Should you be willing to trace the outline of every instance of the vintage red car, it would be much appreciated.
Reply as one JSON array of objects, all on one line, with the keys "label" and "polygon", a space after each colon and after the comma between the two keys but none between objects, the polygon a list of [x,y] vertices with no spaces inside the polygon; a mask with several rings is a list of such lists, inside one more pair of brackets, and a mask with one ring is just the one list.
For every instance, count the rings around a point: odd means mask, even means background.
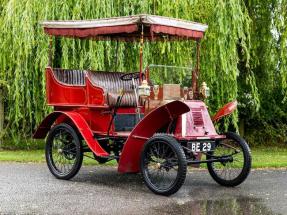
[{"label": "vintage red car", "polygon": [[[203,24],[177,19],[151,15],[138,15],[105,19],[70,21],[41,21],[45,34],[51,35],[50,49],[52,45],[52,35],[62,37],[99,41],[111,40],[121,42],[141,42],[139,71],[123,73],[117,71],[117,62],[114,72],[51,68],[51,48],[49,65],[46,69],[46,87],[47,105],[54,106],[54,111],[45,118],[38,127],[34,135],[35,139],[44,139],[48,135],[46,142],[46,158],[49,169],[56,178],[63,179],[70,179],[76,175],[80,169],[85,152],[93,152],[94,159],[101,163],[107,162],[114,159],[118,160],[118,171],[136,173],[141,172],[144,182],[152,192],[162,195],[170,195],[178,191],[184,183],[187,171],[187,166],[199,167],[200,163],[207,163],[208,170],[213,179],[220,184],[226,186],[235,186],[241,184],[248,176],[251,166],[251,155],[249,147],[245,140],[237,134],[230,132],[218,135],[212,122],[217,123],[219,119],[233,112],[238,104],[236,100],[222,107],[211,120],[204,100],[209,94],[209,88],[204,83],[199,87],[199,48],[200,40],[208,26]],[[190,68],[158,65],[151,65],[142,71],[143,42],[154,41],[184,41],[193,40],[197,42],[197,73]],[[183,69],[189,75],[176,83],[175,75]],[[162,70],[171,74],[173,78],[161,78],[159,82],[154,76],[163,75]],[[206,155],[206,160],[201,159],[202,154]]]}]

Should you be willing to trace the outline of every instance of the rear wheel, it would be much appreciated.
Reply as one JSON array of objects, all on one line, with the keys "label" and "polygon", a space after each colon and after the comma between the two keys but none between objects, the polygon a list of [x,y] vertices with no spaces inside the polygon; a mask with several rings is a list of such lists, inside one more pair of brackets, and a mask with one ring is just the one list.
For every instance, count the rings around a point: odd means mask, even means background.
[{"label": "rear wheel", "polygon": [[83,156],[83,148],[82,143],[79,138],[76,132],[69,124],[61,123],[52,128],[48,136],[46,143],[46,158],[47,164],[51,172],[56,178],[68,180],[75,176],[78,172],[82,164]]},{"label": "rear wheel", "polygon": [[185,155],[181,147],[176,140],[168,136],[154,136],[147,141],[144,146],[141,153],[140,159],[140,163],[141,173],[145,183],[150,190],[156,194],[163,195],[171,195],[178,191],[181,187],[185,181],[187,164]]},{"label": "rear wheel", "polygon": [[[243,138],[237,134],[232,132],[228,132],[224,134],[226,135],[226,139],[220,141],[215,150],[213,154],[215,156],[228,158],[228,161],[223,162],[219,162],[207,163],[208,170],[210,174],[215,181],[221,185],[230,187],[239,185],[246,179],[250,172],[252,159],[251,158],[251,154],[249,146]],[[212,159],[212,156],[207,156],[207,159]],[[236,149],[240,151],[236,152]]]}]

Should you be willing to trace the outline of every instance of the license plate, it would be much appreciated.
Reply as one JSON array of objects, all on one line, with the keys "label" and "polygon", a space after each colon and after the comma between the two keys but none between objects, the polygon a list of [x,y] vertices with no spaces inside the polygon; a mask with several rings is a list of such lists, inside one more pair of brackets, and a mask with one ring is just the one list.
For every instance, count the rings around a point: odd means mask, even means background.
[{"label": "license plate", "polygon": [[196,152],[201,152],[214,151],[215,149],[215,141],[201,141],[199,142],[188,142],[187,145],[188,148]]}]

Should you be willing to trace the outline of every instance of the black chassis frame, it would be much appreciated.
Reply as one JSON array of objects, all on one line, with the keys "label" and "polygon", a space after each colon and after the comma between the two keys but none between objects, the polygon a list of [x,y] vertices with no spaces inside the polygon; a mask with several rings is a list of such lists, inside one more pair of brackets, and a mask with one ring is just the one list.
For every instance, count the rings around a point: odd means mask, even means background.
[{"label": "black chassis frame", "polygon": [[[212,154],[213,151],[201,152],[197,152],[193,151],[188,148],[187,147],[187,142],[192,142],[197,140],[185,141],[178,140],[176,141],[180,144],[184,151],[187,159],[187,165],[196,164],[206,163],[219,162],[223,163],[232,162],[233,160],[232,155],[221,156],[217,156]],[[125,142],[127,139],[127,137],[107,137],[95,136],[93,137],[97,140],[111,140],[116,143],[118,142],[116,141],[123,141],[122,146],[123,147]],[[212,158],[205,160],[195,160],[196,156],[199,154],[197,153],[202,153]],[[114,159],[119,159],[120,155],[114,155],[110,156],[102,156],[98,158],[103,158],[107,159],[107,162]],[[220,144],[222,144],[219,142],[225,139],[207,139],[210,140],[215,141],[216,145],[215,144],[215,148]],[[84,147],[84,152],[91,152],[91,151],[88,147]],[[239,153],[240,152],[238,149],[234,148],[235,150],[235,154]],[[98,159],[85,155],[84,156],[97,160]],[[233,147],[226,144],[223,144],[229,147],[233,148]]]},{"label": "black chassis frame", "polygon": [[[197,140],[186,141],[186,140],[184,141],[178,141],[184,150],[185,154],[190,156],[186,156],[187,158],[187,165],[194,164],[208,163],[219,162],[224,163],[233,161],[232,155],[221,156],[217,156],[212,154],[210,154],[210,152],[213,153],[213,151],[201,152],[197,152],[190,150],[192,149],[187,148],[187,142],[192,142]],[[199,153],[201,153],[207,155],[212,158],[205,160],[194,160],[198,154]],[[208,140],[215,141],[215,148],[220,144],[222,144],[219,142],[225,139],[205,139]],[[237,149],[233,147],[226,144],[224,144],[225,146],[233,148],[235,150],[235,154],[239,153],[240,151]],[[200,140],[203,141],[204,139]]]}]

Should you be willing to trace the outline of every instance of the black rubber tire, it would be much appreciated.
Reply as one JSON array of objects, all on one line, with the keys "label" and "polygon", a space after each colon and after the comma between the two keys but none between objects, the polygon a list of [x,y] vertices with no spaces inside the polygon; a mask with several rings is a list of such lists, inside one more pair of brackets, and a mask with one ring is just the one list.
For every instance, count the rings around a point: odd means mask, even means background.
[{"label": "black rubber tire", "polygon": [[[247,143],[242,137],[235,133],[231,132],[228,132],[223,135],[226,135],[226,139],[230,139],[237,142],[237,143],[241,148],[239,153],[243,153],[243,157],[244,161],[243,165],[242,170],[238,175],[237,177],[231,180],[226,180],[219,176],[217,172],[214,167],[214,163],[207,163],[208,170],[212,178],[219,184],[223,186],[232,187],[236,186],[240,184],[245,181],[249,174],[250,173],[252,160],[251,153],[250,149]],[[207,156],[207,159],[210,159],[212,157]]]},{"label": "black rubber tire", "polygon": [[[168,196],[173,194],[177,192],[182,186],[185,180],[186,176],[187,165],[186,162],[186,158],[183,150],[179,143],[173,138],[165,135],[158,135],[152,137],[148,140],[147,141],[143,147],[140,157],[140,168],[142,177],[147,187],[154,193],[159,195]],[[146,170],[147,170],[146,158],[148,151],[153,145],[153,144],[157,142],[163,142],[166,144],[172,149],[176,156],[178,161],[178,169],[176,178],[173,184],[167,189],[159,189],[150,181]]]},{"label": "black rubber tire", "polygon": [[[83,146],[77,133],[74,128],[64,122],[53,127],[49,133],[49,134],[46,141],[46,148],[45,153],[46,157],[46,161],[49,169],[54,176],[59,179],[68,180],[74,177],[79,171],[81,167],[83,159]],[[67,131],[73,139],[75,148],[75,153],[72,158],[68,159],[67,156],[69,156],[72,154],[62,156],[64,155],[61,155],[66,153],[62,153],[59,155],[63,157],[59,159],[74,160],[75,158],[75,161],[70,170],[66,173],[62,172],[57,168],[53,158],[52,151],[53,143],[54,139],[57,134],[57,132],[62,131],[62,130]]]}]

